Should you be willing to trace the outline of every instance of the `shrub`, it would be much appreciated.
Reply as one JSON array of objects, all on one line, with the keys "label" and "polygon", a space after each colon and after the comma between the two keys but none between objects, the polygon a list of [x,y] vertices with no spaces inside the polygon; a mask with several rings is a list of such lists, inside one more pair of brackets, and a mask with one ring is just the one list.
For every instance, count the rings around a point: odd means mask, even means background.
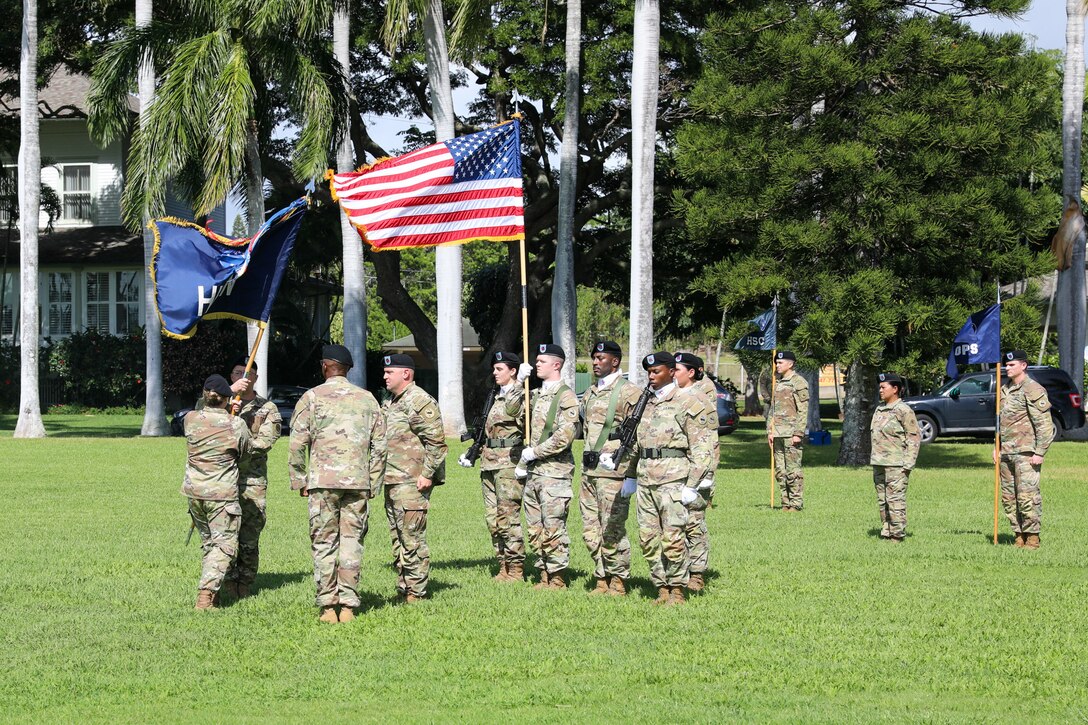
[{"label": "shrub", "polygon": [[48,350],[49,371],[59,376],[71,401],[76,404],[97,408],[116,406],[133,406],[142,402],[144,395],[143,375],[145,350],[144,334],[142,330],[121,336],[104,335],[93,329],[76,332],[52,345]]}]

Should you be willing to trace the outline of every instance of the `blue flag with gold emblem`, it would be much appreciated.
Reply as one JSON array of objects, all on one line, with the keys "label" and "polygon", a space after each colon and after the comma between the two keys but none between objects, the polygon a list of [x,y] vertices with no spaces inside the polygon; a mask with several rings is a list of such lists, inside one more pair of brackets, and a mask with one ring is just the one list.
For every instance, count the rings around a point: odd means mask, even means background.
[{"label": "blue flag with gold emblem", "polygon": [[175,219],[160,219],[150,223],[156,240],[150,273],[154,288],[156,306],[165,334],[185,340],[193,335],[201,319],[230,318],[267,325],[276,294],[284,275],[308,202],[305,196],[274,214],[253,237],[234,239],[219,235],[195,224]]}]

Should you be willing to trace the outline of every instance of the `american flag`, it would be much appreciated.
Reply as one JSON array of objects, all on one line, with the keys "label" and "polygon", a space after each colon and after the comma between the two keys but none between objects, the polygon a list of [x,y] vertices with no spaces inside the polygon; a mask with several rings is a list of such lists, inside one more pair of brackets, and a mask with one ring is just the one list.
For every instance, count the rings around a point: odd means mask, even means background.
[{"label": "american flag", "polygon": [[473,241],[513,241],[524,239],[524,224],[519,122],[515,120],[484,131],[425,147],[399,157],[383,160],[362,171],[331,175],[330,186],[334,197],[365,241],[377,250],[457,244]]}]

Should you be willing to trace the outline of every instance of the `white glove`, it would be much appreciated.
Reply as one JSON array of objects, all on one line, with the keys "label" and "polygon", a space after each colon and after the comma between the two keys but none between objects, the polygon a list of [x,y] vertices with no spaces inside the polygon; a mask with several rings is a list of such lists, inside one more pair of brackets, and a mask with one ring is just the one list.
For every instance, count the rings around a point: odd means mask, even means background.
[{"label": "white glove", "polygon": [[697,500],[698,496],[697,490],[689,487],[683,487],[681,491],[681,502],[686,506]]},{"label": "white glove", "polygon": [[521,464],[525,464],[537,460],[537,456],[535,452],[532,447],[527,447],[523,449],[520,459]]},{"label": "white glove", "polygon": [[520,463],[514,470],[515,476],[519,479],[525,479],[528,473],[527,469],[523,467]]},{"label": "white glove", "polygon": [[610,453],[602,453],[599,458],[598,467],[608,471],[616,471],[616,465]]},{"label": "white glove", "polygon": [[620,492],[620,495],[625,498],[628,498],[636,492],[637,488],[637,479],[628,477],[624,479]]},{"label": "white glove", "polygon": [[521,363],[519,366],[516,379],[519,383],[523,382],[532,374],[532,366],[528,363]]},{"label": "white glove", "polygon": [[712,488],[714,484],[713,478],[705,479],[699,483],[696,490],[701,491],[708,490]]},{"label": "white glove", "polygon": [[467,453],[462,455],[458,458],[458,462],[462,467],[469,468],[473,468],[474,463],[467,458]]}]

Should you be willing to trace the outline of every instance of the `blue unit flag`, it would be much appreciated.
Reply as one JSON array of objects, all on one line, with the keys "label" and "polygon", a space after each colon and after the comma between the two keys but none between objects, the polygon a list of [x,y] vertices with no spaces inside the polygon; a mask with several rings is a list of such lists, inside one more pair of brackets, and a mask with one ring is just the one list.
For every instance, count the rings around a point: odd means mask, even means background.
[{"label": "blue unit flag", "polygon": [[752,332],[740,338],[734,346],[734,350],[765,351],[775,350],[777,342],[776,308],[772,308],[749,320],[749,324],[755,326],[758,331]]},{"label": "blue unit flag", "polygon": [[971,315],[954,339],[946,366],[947,377],[955,378],[958,373],[957,366],[978,363],[997,363],[1000,358],[1000,304],[995,304]]}]

